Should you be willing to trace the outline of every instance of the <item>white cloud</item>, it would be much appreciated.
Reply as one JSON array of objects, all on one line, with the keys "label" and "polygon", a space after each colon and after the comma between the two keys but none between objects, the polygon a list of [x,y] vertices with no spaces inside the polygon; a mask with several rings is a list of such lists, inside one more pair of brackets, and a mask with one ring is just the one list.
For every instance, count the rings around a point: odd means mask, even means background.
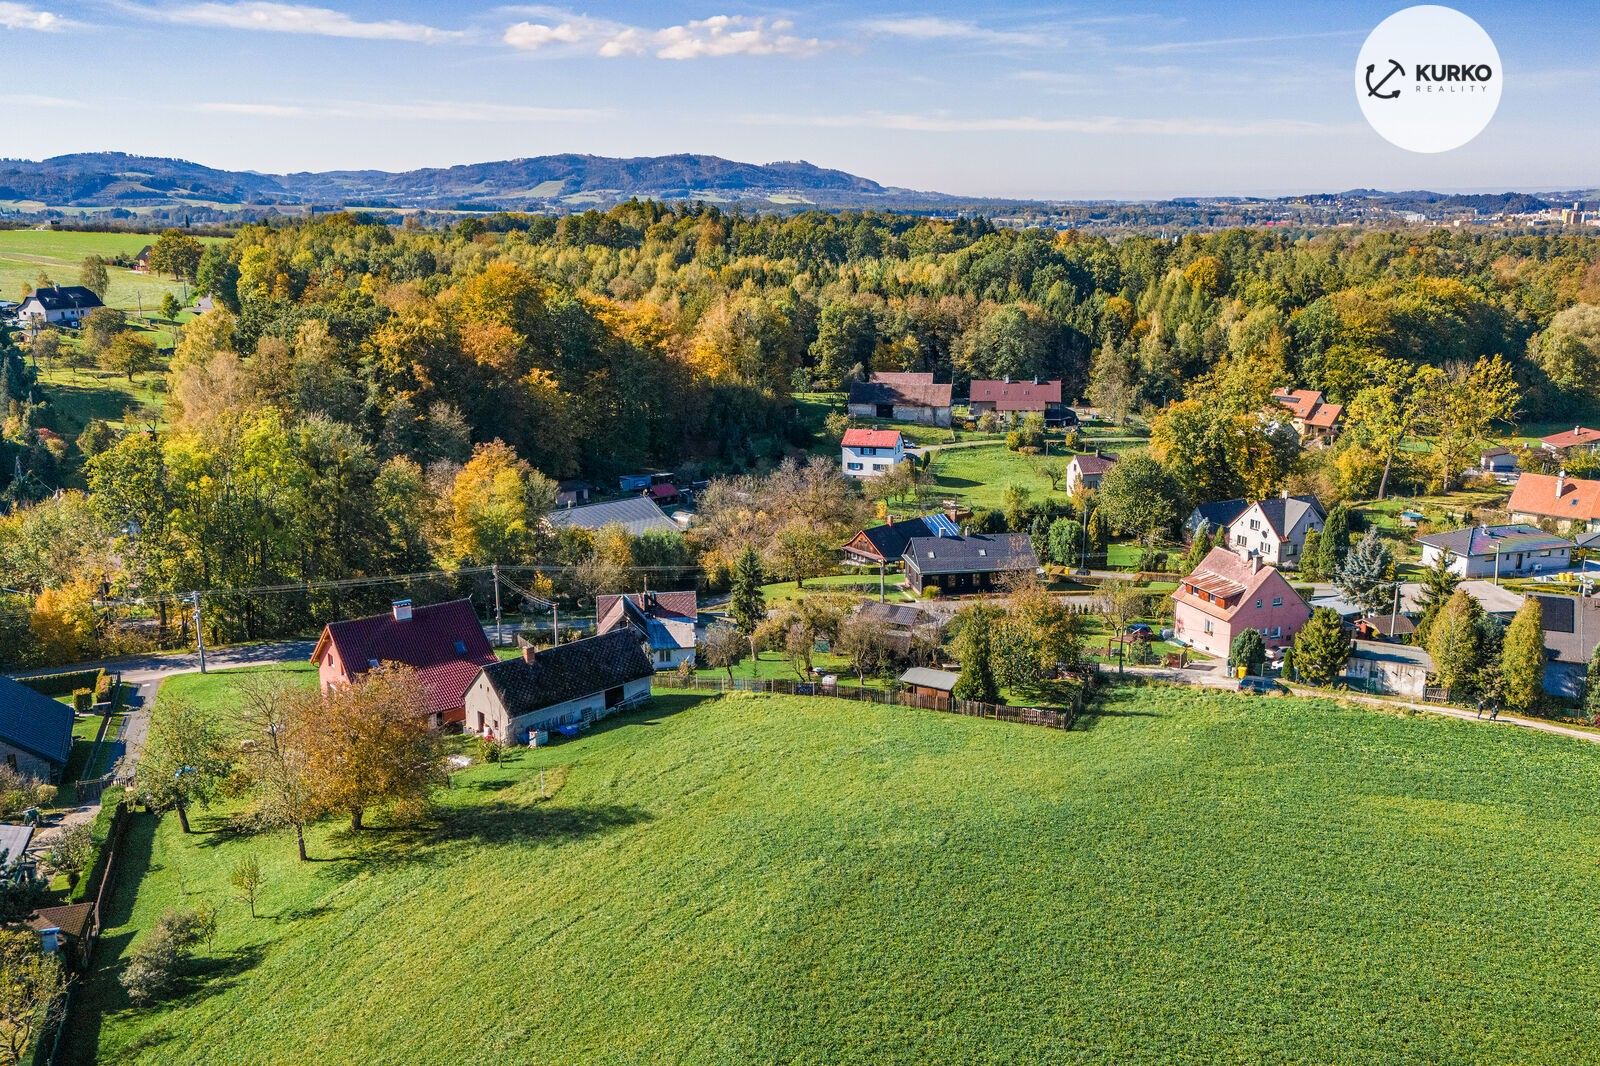
[{"label": "white cloud", "polygon": [[1148,54],[1168,54],[1177,52],[1206,51],[1249,45],[1279,43],[1334,38],[1345,38],[1359,36],[1358,31],[1329,31],[1325,32],[1279,35],[1250,36],[1183,41],[1162,42],[1134,47],[1131,51]]},{"label": "white cloud", "polygon": [[955,40],[992,44],[1032,47],[1056,45],[1064,42],[1041,30],[1027,31],[1007,31],[990,29],[966,20],[959,20],[936,16],[909,16],[905,17],[886,17],[863,20],[854,25],[868,33],[922,41]]},{"label": "white cloud", "polygon": [[0,104],[10,107],[29,108],[85,109],[90,106],[86,101],[32,94],[0,94]]},{"label": "white cloud", "polygon": [[19,3],[11,2],[0,2],[0,28],[15,30],[30,30],[46,32],[54,32],[73,27],[76,23],[50,12],[31,8]]},{"label": "white cloud", "polygon": [[591,121],[608,117],[612,114],[606,109],[560,108],[478,102],[436,101],[395,102],[337,101],[322,103],[276,103],[219,101],[196,104],[192,109],[201,112],[276,118],[329,118],[381,120],[468,122],[565,122]]},{"label": "white cloud", "polygon": [[121,4],[121,9],[138,17],[181,25],[373,40],[405,41],[431,44],[462,39],[467,35],[460,31],[446,30],[423,24],[396,20],[360,21],[340,11],[316,6],[247,0],[235,3],[208,2],[170,6],[152,7],[134,4]]},{"label": "white cloud", "polygon": [[756,114],[741,116],[739,122],[755,125],[780,125],[821,128],[867,128],[932,133],[996,132],[1110,135],[1208,136],[1226,137],[1316,134],[1347,127],[1290,119],[1270,119],[1236,122],[1208,119],[1099,116],[1064,118],[1047,118],[1034,116],[962,117],[940,113],[918,114],[869,111],[860,113],[808,115]]},{"label": "white cloud", "polygon": [[721,15],[656,29],[538,9],[549,21],[523,21],[508,27],[503,36],[505,43],[522,51],[573,51],[609,58],[650,55],[663,59],[678,60],[733,56],[809,56],[828,46],[822,40],[793,35],[793,23],[786,19]]}]

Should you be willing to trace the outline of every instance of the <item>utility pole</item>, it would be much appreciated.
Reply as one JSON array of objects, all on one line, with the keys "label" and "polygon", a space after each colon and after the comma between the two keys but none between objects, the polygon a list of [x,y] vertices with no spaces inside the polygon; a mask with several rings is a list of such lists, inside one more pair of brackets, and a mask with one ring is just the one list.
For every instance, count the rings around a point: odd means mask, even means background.
[{"label": "utility pole", "polygon": [[880,559],[880,603],[886,602],[886,560]]},{"label": "utility pole", "polygon": [[497,562],[490,567],[492,572],[495,620],[495,638],[494,643],[497,648],[502,644],[502,614],[500,594],[499,566]]},{"label": "utility pole", "polygon": [[206,673],[206,660],[202,621],[202,597],[198,591],[193,591],[191,595],[194,608],[193,617],[196,633],[196,640],[200,673]]}]

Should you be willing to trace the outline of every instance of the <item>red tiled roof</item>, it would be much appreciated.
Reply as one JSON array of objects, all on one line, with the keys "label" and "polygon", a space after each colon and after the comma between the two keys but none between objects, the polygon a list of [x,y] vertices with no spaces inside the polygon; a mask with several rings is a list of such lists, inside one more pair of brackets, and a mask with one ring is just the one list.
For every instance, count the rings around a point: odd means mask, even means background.
[{"label": "red tiled roof", "polygon": [[1567,431],[1542,438],[1541,443],[1548,447],[1562,449],[1582,445],[1593,445],[1600,444],[1600,430],[1592,429],[1577,425],[1573,430]]},{"label": "red tiled roof", "polygon": [[1294,417],[1300,419],[1309,425],[1320,428],[1332,428],[1342,413],[1342,405],[1324,403],[1321,391],[1278,389],[1272,395],[1273,400],[1288,409]]},{"label": "red tiled roof", "polygon": [[623,599],[630,600],[653,617],[662,618],[681,618],[694,622],[698,613],[698,599],[695,590],[685,591],[598,595],[595,600],[597,627],[597,634],[607,633],[623,622]]},{"label": "red tiled roof", "polygon": [[[469,599],[464,599],[413,608],[412,618],[398,622],[392,612],[327,624],[311,657],[318,663],[331,643],[351,679],[369,669],[372,661],[403,664],[413,668],[429,694],[430,711],[439,715],[462,708],[465,693],[481,667],[497,660]],[[457,652],[457,641],[465,648]]]},{"label": "red tiled roof", "polygon": [[842,439],[843,445],[847,447],[880,447],[893,448],[899,445],[901,434],[893,430],[877,430],[857,428],[847,430]]},{"label": "red tiled roof", "polygon": [[1110,454],[1095,453],[1074,456],[1070,463],[1076,464],[1081,475],[1091,475],[1102,474],[1116,464],[1118,457]]},{"label": "red tiled roof", "polygon": [[994,402],[998,411],[1045,411],[1048,405],[1062,403],[1062,385],[1060,379],[1045,382],[1029,381],[972,380],[970,394],[970,402]]},{"label": "red tiled roof", "polygon": [[646,492],[653,499],[668,499],[678,495],[678,491],[675,485],[670,482],[653,484]]},{"label": "red tiled roof", "polygon": [[[1277,571],[1266,565],[1256,566],[1255,562],[1243,558],[1234,550],[1220,546],[1212,549],[1192,572],[1180,581],[1179,588],[1172,594],[1175,600],[1189,604],[1208,614],[1224,619],[1230,619],[1248,601],[1259,586],[1269,580]],[[1230,601],[1225,604],[1212,603],[1190,590],[1196,590]]]},{"label": "red tiled roof", "polygon": [[[1518,481],[1506,509],[1513,514],[1532,514],[1566,520],[1586,521],[1600,519],[1600,482],[1569,477],[1563,480],[1555,476],[1524,473]],[[1557,493],[1557,483],[1561,482],[1561,493]]]}]

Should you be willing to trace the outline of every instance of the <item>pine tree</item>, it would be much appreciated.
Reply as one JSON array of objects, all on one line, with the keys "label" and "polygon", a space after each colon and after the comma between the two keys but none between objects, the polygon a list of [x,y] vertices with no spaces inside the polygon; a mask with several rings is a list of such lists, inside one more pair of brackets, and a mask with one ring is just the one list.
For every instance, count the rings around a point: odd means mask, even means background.
[{"label": "pine tree", "polygon": [[1333,574],[1333,581],[1343,595],[1370,614],[1392,608],[1396,585],[1392,579],[1393,557],[1388,545],[1380,538],[1376,530],[1371,530],[1349,550],[1340,566]]},{"label": "pine tree", "polygon": [[1330,608],[1317,608],[1295,637],[1292,648],[1292,658],[1295,670],[1301,680],[1314,685],[1328,685],[1343,672],[1351,652],[1351,641],[1338,614]]},{"label": "pine tree", "polygon": [[1517,710],[1528,710],[1535,706],[1542,696],[1546,657],[1543,638],[1541,603],[1537,597],[1528,596],[1506,631],[1501,660],[1504,698],[1508,707]]},{"label": "pine tree", "polygon": [[1451,569],[1444,553],[1440,553],[1431,567],[1424,573],[1420,598],[1422,613],[1416,628],[1414,643],[1425,646],[1433,622],[1455,591],[1460,580]]},{"label": "pine tree", "polygon": [[961,665],[961,672],[951,694],[956,698],[998,704],[1000,697],[994,659],[994,625],[996,612],[990,608],[979,606],[965,612],[960,635],[956,643],[956,649]]},{"label": "pine tree", "polygon": [[1303,578],[1310,580],[1323,580],[1327,576],[1322,569],[1321,544],[1321,533],[1314,529],[1306,532],[1301,558],[1300,571]]},{"label": "pine tree", "polygon": [[1469,692],[1485,660],[1483,650],[1484,632],[1479,620],[1483,613],[1481,605],[1463,590],[1457,590],[1438,614],[1431,628],[1427,648],[1433,660],[1436,678],[1449,692]]},{"label": "pine tree", "polygon": [[1350,522],[1348,510],[1342,505],[1337,505],[1329,512],[1319,537],[1320,571],[1330,577],[1338,572],[1350,547]]},{"label": "pine tree", "polygon": [[728,609],[728,615],[737,630],[749,640],[766,616],[766,606],[761,591],[762,571],[759,557],[754,548],[746,548],[736,560]]}]

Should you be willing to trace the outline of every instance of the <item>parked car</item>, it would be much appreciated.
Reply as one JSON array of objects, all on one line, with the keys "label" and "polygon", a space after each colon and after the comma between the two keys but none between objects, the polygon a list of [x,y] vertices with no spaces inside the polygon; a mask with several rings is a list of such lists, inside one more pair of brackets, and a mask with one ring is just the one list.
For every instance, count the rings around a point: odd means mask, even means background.
[{"label": "parked car", "polygon": [[1274,694],[1282,690],[1276,680],[1270,678],[1255,676],[1247,676],[1239,679],[1238,684],[1238,690],[1243,693],[1258,694]]}]

